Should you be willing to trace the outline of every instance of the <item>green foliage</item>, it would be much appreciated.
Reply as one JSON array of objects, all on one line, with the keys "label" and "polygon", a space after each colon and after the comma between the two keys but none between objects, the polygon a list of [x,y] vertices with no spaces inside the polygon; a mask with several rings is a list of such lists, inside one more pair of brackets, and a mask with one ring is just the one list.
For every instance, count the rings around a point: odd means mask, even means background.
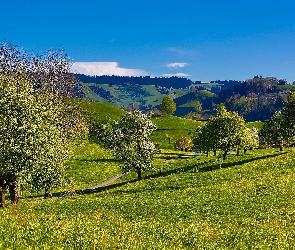
[{"label": "green foliage", "polygon": [[284,103],[283,110],[282,108],[282,113],[286,128],[289,128],[289,132],[294,134],[295,128],[295,93],[290,93],[287,99]]},{"label": "green foliage", "polygon": [[74,106],[69,102],[68,97],[75,93],[73,76],[70,72],[71,63],[63,51],[56,52],[50,50],[41,56],[30,55],[9,43],[3,43],[0,47],[0,168],[0,206],[5,205],[5,191],[9,187],[11,202],[15,204],[19,203],[20,188],[29,188],[38,191],[45,188],[45,196],[49,196],[52,188],[65,183],[65,167],[64,163],[69,154],[69,144],[78,139],[82,139],[87,132],[86,127]]},{"label": "green foliage", "polygon": [[207,123],[202,127],[197,128],[197,130],[195,134],[194,143],[197,149],[207,152],[212,151],[217,152],[215,151],[219,150],[223,151],[223,159],[225,159],[228,152],[238,147],[243,147],[246,145],[252,145],[254,140],[250,135],[250,130],[246,126],[244,119],[235,112],[228,112],[222,104],[219,108],[218,113],[215,117],[211,117]]},{"label": "green foliage", "polygon": [[52,99],[57,98],[54,94],[46,92],[40,92],[33,94],[33,87],[31,82],[21,76],[14,78],[0,75],[0,155],[0,175],[4,177],[7,186],[12,183],[17,186],[21,184],[25,186],[27,185],[36,190],[45,189],[47,194],[55,187],[61,184],[65,181],[64,176],[65,167],[64,162],[68,157],[69,149],[69,138],[72,132],[67,129],[61,117],[65,115],[63,107],[52,103]]},{"label": "green foliage", "polygon": [[169,115],[173,114],[176,110],[176,104],[170,96],[165,96],[167,97],[164,97],[162,102],[160,110],[164,113],[168,115]]},{"label": "green foliage", "polygon": [[216,152],[217,148],[217,146],[212,135],[212,127],[210,126],[211,125],[207,123],[203,126],[198,126],[192,136],[193,136],[193,140],[194,148],[198,150],[199,151],[203,151],[207,153],[208,156],[208,153],[212,150]]},{"label": "green foliage", "polygon": [[281,111],[277,111],[272,117],[271,120],[265,122],[263,126],[259,132],[260,143],[261,145],[265,145],[269,147],[275,146],[283,150],[283,144],[290,142],[292,138],[292,134],[289,127],[286,127],[285,120],[283,116]]},{"label": "green foliage", "polygon": [[201,112],[202,110],[202,105],[200,101],[197,101],[195,105],[195,107],[196,111]]},{"label": "green foliage", "polygon": [[192,140],[189,138],[185,136],[180,136],[182,137],[179,137],[175,143],[175,148],[182,151],[191,151],[191,149],[193,145]]},{"label": "green foliage", "polygon": [[294,143],[295,139],[295,120],[294,116],[295,112],[295,94],[291,92],[283,106],[282,111],[278,111],[274,113],[274,114],[270,120],[265,122],[265,123],[261,129],[259,134],[260,138],[260,144],[268,146],[275,146],[280,148],[280,150],[284,150],[283,149],[284,144],[290,144]]},{"label": "green foliage", "polygon": [[83,99],[78,98],[74,98],[70,100],[73,104],[78,106],[80,110],[80,112],[84,119],[86,120],[89,127],[89,140],[93,141],[94,142],[99,142],[97,141],[101,139],[97,137],[97,136],[104,123],[108,122],[111,120],[120,120],[125,113],[126,112],[120,109],[103,103],[91,101]]},{"label": "green foliage", "polygon": [[125,114],[119,122],[114,122],[110,124],[104,124],[102,128],[99,131],[98,138],[101,138],[101,144],[107,148],[112,149],[116,160],[122,163],[123,172],[134,171],[138,173],[138,179],[141,179],[141,171],[152,167],[152,159],[153,155],[156,151],[156,147],[151,141],[149,137],[156,127],[149,118],[148,116],[138,111],[133,111],[135,112]]}]

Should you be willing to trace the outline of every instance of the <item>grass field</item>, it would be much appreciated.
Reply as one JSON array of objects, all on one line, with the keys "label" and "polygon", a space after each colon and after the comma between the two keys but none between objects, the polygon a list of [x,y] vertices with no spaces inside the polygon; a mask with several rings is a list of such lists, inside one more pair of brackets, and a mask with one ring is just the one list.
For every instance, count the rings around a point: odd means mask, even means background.
[{"label": "grass field", "polygon": [[[152,119],[160,129],[153,137],[154,142],[160,144],[161,152],[154,157],[154,169],[143,173],[143,180],[138,182],[136,174],[131,173],[119,180],[91,193],[54,199],[43,200],[41,194],[24,194],[20,206],[13,206],[0,210],[0,249],[204,249],[295,249],[295,149],[286,149],[282,152],[276,149],[258,149],[239,155],[230,154],[226,162],[212,155],[208,157],[201,154],[186,158],[179,157],[188,153],[173,150],[166,137],[166,132],[175,138],[179,135],[183,135],[196,126],[197,122],[174,117],[159,117]],[[69,161],[68,175],[72,181],[71,185],[54,192],[78,190],[96,184],[120,173],[119,165],[112,158],[111,153],[102,149],[96,144],[85,142],[76,149],[74,158]],[[97,109],[90,102],[89,107]]]},{"label": "grass field", "polygon": [[[163,99],[168,93],[161,93],[157,87],[153,85],[115,85],[117,86],[106,84],[83,83],[84,91],[87,98],[92,100],[97,101],[114,106],[119,107],[123,106],[126,107],[134,103],[148,107],[155,107],[161,104]],[[183,90],[177,89],[170,89],[170,92],[175,93],[176,97],[180,97],[188,92]],[[99,88],[103,91],[105,91],[110,94],[105,97],[100,93],[95,90]]]}]

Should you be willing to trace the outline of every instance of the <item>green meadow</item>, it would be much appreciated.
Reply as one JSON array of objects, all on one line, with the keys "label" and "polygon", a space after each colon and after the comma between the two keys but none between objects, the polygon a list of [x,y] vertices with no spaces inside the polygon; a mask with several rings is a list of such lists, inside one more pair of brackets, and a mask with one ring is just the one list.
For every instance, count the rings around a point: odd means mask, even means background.
[{"label": "green meadow", "polygon": [[[169,93],[173,93],[176,97],[180,97],[186,94],[188,91],[177,89],[171,89],[161,93],[158,87],[151,85],[128,85],[130,86],[122,85],[116,85],[88,83],[83,83],[83,88],[85,93],[88,98],[94,101],[100,102],[114,106],[119,107],[123,106],[127,107],[135,103],[148,107],[155,107],[161,104],[164,97]],[[104,94],[100,93],[101,90]],[[105,96],[105,92],[107,95]]]},{"label": "green meadow", "polygon": [[[226,161],[222,161],[220,157],[211,155],[195,154],[174,150],[173,143],[180,136],[185,136],[197,126],[202,124],[195,121],[170,116],[152,118],[158,128],[152,136],[152,140],[159,145],[160,151],[154,158],[154,168],[143,173],[143,180],[137,181],[136,173],[130,173],[117,181],[88,193],[44,200],[41,194],[24,193],[20,206],[10,206],[0,210],[0,249],[295,249],[295,176],[294,172],[295,162],[295,151],[292,147],[281,152],[276,149],[256,149],[240,155],[230,154]],[[55,190],[55,197],[61,192],[78,190],[92,186],[121,173],[117,162],[113,160],[112,154],[94,143],[86,141],[74,149],[75,155],[68,163],[68,175],[71,182],[68,186]],[[124,113],[112,107],[90,102],[81,102],[85,114],[90,120],[92,116],[106,113],[113,119],[118,119]],[[167,134],[171,136],[171,144],[168,143]]]}]

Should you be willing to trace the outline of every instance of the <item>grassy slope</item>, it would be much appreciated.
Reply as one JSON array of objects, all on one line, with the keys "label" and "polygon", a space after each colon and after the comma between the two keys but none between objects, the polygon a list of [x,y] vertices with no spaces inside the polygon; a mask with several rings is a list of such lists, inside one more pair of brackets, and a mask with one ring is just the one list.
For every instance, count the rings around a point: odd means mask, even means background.
[{"label": "grassy slope", "polygon": [[73,99],[73,103],[74,101],[80,108],[81,106],[82,115],[88,120],[106,120],[108,117],[112,120],[118,120],[124,115],[125,111],[122,110],[104,103],[91,101],[82,99]]},{"label": "grassy slope", "polygon": [[[195,121],[177,117],[173,116],[169,116],[165,117],[156,117],[151,120],[157,125],[158,129],[153,133],[151,137],[154,143],[159,145],[160,148],[165,149],[173,149],[174,145],[173,143],[181,136],[188,136],[189,138],[189,133],[195,130],[197,126],[202,124],[202,122]],[[166,138],[166,134],[167,135],[171,137],[171,144],[168,144],[168,139]]]},{"label": "grassy slope", "polygon": [[[98,95],[89,88],[89,86],[96,86],[96,84],[90,83],[84,83],[84,87],[87,97],[92,100],[110,104],[114,106],[118,106],[123,105],[126,107],[133,103],[143,104],[146,106],[150,105],[154,107],[161,104],[162,100],[166,95],[160,93],[157,87],[153,85],[139,85],[123,86],[119,85],[115,86],[106,84],[98,84],[98,86],[109,92],[117,101],[117,103],[112,103]],[[187,93],[182,90],[175,89],[170,91],[175,91],[177,96],[181,96]],[[138,93],[144,94],[139,96],[138,97]]]},{"label": "grassy slope", "polygon": [[[273,149],[250,151],[240,156],[230,155],[228,160],[221,162],[219,158],[200,155],[194,158],[182,159],[177,156],[181,153],[171,149],[164,134],[169,133],[176,137],[176,133],[183,134],[189,128],[194,128],[197,122],[171,117],[160,117],[153,120],[162,129],[153,139],[163,147],[168,149],[155,156],[155,170],[144,173],[144,180],[136,182],[136,175],[132,173],[115,183],[99,189],[96,193],[45,201],[40,196],[25,198],[20,206],[10,206],[4,210],[0,210],[0,249],[72,249],[245,249],[295,249],[295,214],[294,210],[295,204],[294,194],[295,188],[295,150],[286,150],[282,152]],[[76,150],[76,156],[69,164],[69,173],[75,183],[67,189],[83,188],[89,185],[93,185],[120,172],[119,168],[110,155],[95,144],[86,143]]]},{"label": "grassy slope", "polygon": [[[156,171],[145,173],[145,179],[140,182],[135,181],[135,175],[131,175],[95,193],[91,194],[46,201],[36,198],[17,207],[11,206],[7,209],[1,211],[0,224],[0,241],[3,248],[8,247],[15,249],[25,249],[31,246],[52,248],[63,247],[67,249],[94,249],[94,245],[99,249],[111,249],[115,248],[128,249],[201,249],[289,249],[295,247],[293,239],[295,235],[294,212],[295,202],[294,198],[295,180],[294,167],[295,159],[294,152],[259,151],[254,154],[246,156],[232,156],[220,169],[220,162],[211,156],[207,158],[200,156],[196,158],[173,160],[175,156],[163,154],[156,156]],[[163,177],[158,176],[160,167],[163,172]],[[214,171],[209,171],[212,165]]]}]

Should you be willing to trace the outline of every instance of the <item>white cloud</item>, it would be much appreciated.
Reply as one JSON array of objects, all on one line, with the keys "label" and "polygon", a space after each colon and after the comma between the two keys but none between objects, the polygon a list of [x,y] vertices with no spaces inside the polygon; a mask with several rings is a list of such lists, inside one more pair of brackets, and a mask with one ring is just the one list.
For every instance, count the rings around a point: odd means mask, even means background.
[{"label": "white cloud", "polygon": [[200,52],[194,49],[178,48],[172,47],[166,48],[169,49],[167,50],[179,56],[186,57],[194,57],[198,55],[199,53]]},{"label": "white cloud", "polygon": [[117,62],[75,62],[72,67],[72,72],[75,73],[79,73],[87,75],[99,75],[97,76],[105,75],[109,75],[128,76],[145,76],[149,74],[143,70],[139,69],[121,68]]},{"label": "white cloud", "polygon": [[166,67],[171,68],[181,68],[185,67],[189,65],[189,63],[181,62],[177,62],[179,63],[176,62],[174,63],[170,63],[165,65]]},{"label": "white cloud", "polygon": [[174,74],[163,74],[160,76],[166,77],[170,77],[174,76],[181,77],[186,77],[191,76],[191,75],[184,73],[176,73]]}]

